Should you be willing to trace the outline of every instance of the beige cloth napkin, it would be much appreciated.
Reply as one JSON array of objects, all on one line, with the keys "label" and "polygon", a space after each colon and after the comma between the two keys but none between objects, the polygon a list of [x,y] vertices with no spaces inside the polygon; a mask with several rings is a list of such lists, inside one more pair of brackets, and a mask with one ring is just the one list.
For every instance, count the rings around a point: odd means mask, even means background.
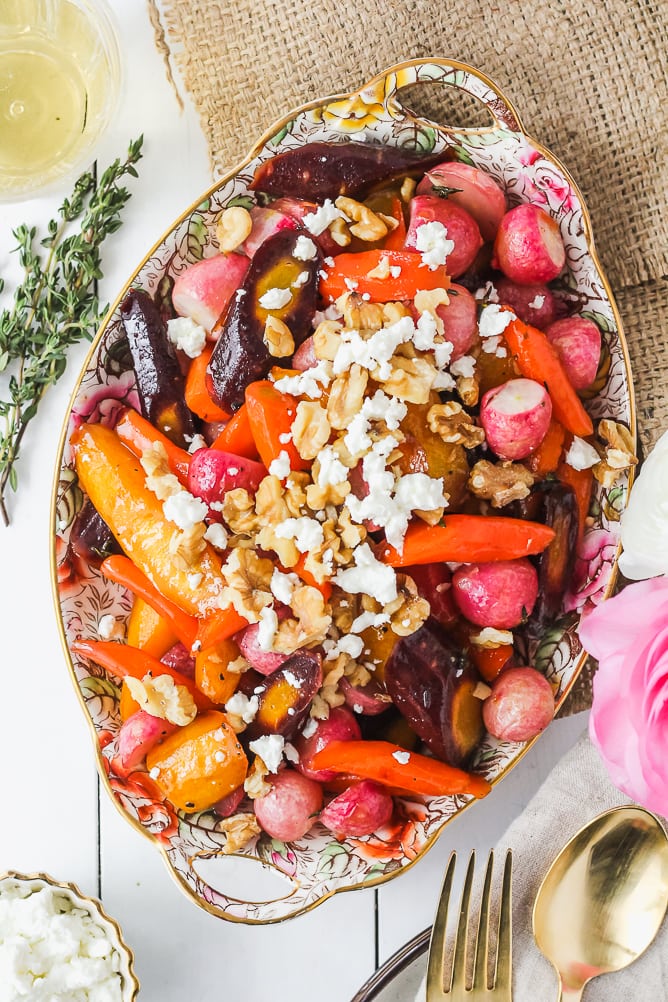
[{"label": "beige cloth napkin", "polygon": [[[508,847],[513,850],[513,1002],[557,1002],[558,990],[556,973],[537,948],[532,934],[531,915],[536,892],[552,860],[575,833],[598,814],[614,806],[632,802],[612,786],[599,757],[587,735],[583,734],[577,744],[556,766],[520,817],[511,825],[495,849],[497,871]],[[640,999],[655,1002],[668,997],[668,924],[665,920],[657,937],[645,954],[623,971],[603,975],[592,980],[585,989],[585,1002],[635,1002]],[[425,1002],[424,983],[416,998],[416,1002]]]}]

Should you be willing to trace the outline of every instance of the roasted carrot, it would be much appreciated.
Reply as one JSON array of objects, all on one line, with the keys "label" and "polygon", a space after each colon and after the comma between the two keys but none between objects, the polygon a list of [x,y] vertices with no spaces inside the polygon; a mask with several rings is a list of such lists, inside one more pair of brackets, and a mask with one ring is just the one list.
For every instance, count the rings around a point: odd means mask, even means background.
[{"label": "roasted carrot", "polygon": [[172,678],[176,685],[184,686],[191,694],[199,711],[213,708],[211,701],[201,692],[193,681],[176,670],[147,654],[146,652],[122,643],[80,638],[72,643],[71,648],[74,653],[93,661],[118,678],[132,677],[141,680],[148,674],[154,676],[167,675]]},{"label": "roasted carrot", "polygon": [[105,577],[125,587],[141,598],[170,623],[175,634],[189,651],[197,638],[198,620],[184,612],[159,592],[144,573],[138,569],[130,559],[121,555],[115,555],[106,559],[101,566],[101,570]]},{"label": "roasted carrot", "polygon": [[218,705],[224,705],[237,689],[241,676],[238,672],[232,672],[227,669],[228,664],[240,656],[239,647],[230,639],[226,639],[198,652],[195,659],[195,675],[196,683],[200,690]]},{"label": "roasted carrot", "polygon": [[539,523],[500,516],[464,515],[445,515],[444,524],[432,526],[419,523],[410,526],[406,534],[402,554],[387,544],[379,548],[378,558],[391,566],[398,567],[447,561],[468,563],[482,561],[508,560],[542,552],[554,538],[555,532],[549,527]]},{"label": "roasted carrot", "polygon": [[406,236],[406,228],[402,202],[398,196],[394,196],[392,202],[389,214],[396,220],[398,225],[389,233],[383,242],[383,249],[388,250],[396,250],[398,251],[403,250]]},{"label": "roasted carrot", "polygon": [[290,395],[279,392],[269,380],[252,382],[246,389],[245,397],[247,413],[251,431],[261,460],[267,469],[273,460],[283,451],[289,456],[291,470],[307,470],[311,463],[301,458],[291,438],[291,429],[296,413],[298,401]]},{"label": "roasted carrot", "polygon": [[544,385],[549,393],[552,403],[554,416],[567,430],[583,438],[593,433],[592,422],[563,368],[556,351],[544,333],[514,318],[502,333],[512,355],[523,375]]},{"label": "roasted carrot", "polygon": [[593,469],[577,470],[563,461],[557,468],[557,479],[571,487],[574,491],[578,508],[578,546],[583,537],[589,512],[593,483]]},{"label": "roasted carrot", "polygon": [[389,787],[428,796],[457,795],[470,795],[483,798],[491,789],[489,782],[482,777],[451,766],[439,760],[413,752],[407,752],[401,746],[385,741],[352,740],[331,742],[313,756],[312,769],[330,769],[336,772],[350,774],[359,778],[373,780]]},{"label": "roasted carrot", "polygon": [[127,627],[127,641],[131,646],[140,648],[158,659],[162,657],[179,639],[169,621],[162,616],[147,602],[143,598],[135,596]]},{"label": "roasted carrot", "polygon": [[488,682],[492,682],[501,672],[513,654],[513,645],[504,645],[494,648],[487,648],[471,645],[469,649],[471,658],[483,679]]},{"label": "roasted carrot", "polygon": [[205,422],[211,422],[228,421],[230,417],[228,413],[217,406],[211,398],[206,385],[206,370],[213,350],[213,346],[206,346],[200,355],[193,360],[188,371],[185,384],[185,400],[188,408]]},{"label": "roasted carrot", "polygon": [[247,620],[240,616],[233,607],[223,610],[215,610],[205,618],[200,620],[198,630],[196,642],[201,645],[201,649],[205,650],[231,637],[248,625]]},{"label": "roasted carrot", "polygon": [[561,457],[563,445],[566,433],[564,427],[553,418],[550,423],[545,437],[536,450],[527,458],[526,463],[530,470],[539,478],[544,477],[548,474],[556,471]]},{"label": "roasted carrot", "polygon": [[212,448],[232,453],[241,457],[255,460],[259,458],[257,449],[248,418],[248,411],[245,403],[231,418],[212,444]]},{"label": "roasted carrot", "polygon": [[[380,250],[338,254],[334,259],[334,264],[327,269],[327,274],[320,282],[320,293],[327,301],[333,301],[352,287],[361,295],[368,294],[373,302],[386,302],[398,300],[412,300],[418,291],[449,287],[450,280],[444,265],[431,269],[423,264],[420,252],[405,250]],[[379,275],[386,271],[387,277],[369,277],[379,268]]]},{"label": "roasted carrot", "polygon": [[176,445],[137,412],[131,409],[127,409],[116,426],[116,433],[125,446],[138,458],[154,444],[159,443],[165,448],[168,463],[172,471],[186,486],[190,457],[188,453]]}]

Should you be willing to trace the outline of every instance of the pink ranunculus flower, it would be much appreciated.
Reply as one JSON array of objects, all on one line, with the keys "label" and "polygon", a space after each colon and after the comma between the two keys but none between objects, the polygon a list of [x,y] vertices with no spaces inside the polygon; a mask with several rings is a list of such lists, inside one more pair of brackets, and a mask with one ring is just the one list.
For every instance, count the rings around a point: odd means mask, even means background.
[{"label": "pink ranunculus flower", "polygon": [[668,814],[668,578],[662,577],[629,585],[618,595],[599,606],[584,617],[579,629],[580,638],[585,649],[599,661],[599,667],[593,681],[593,703],[590,718],[590,736],[597,748],[615,785],[640,804],[663,815]]}]

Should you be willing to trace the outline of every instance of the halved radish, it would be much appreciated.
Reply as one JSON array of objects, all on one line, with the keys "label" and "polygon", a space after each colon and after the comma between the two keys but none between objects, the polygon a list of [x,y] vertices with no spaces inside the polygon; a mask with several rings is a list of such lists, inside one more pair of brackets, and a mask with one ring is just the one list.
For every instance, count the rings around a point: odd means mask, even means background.
[{"label": "halved radish", "polygon": [[141,765],[144,761],[148,753],[169,735],[178,730],[178,725],[153,715],[143,710],[138,710],[123,723],[118,734],[118,755],[115,761],[124,772],[129,772]]},{"label": "halved radish", "polygon": [[558,354],[571,383],[576,390],[586,389],[591,385],[596,377],[601,353],[601,331],[594,322],[584,317],[572,316],[557,321],[548,326],[545,332]]},{"label": "halved radish", "polygon": [[285,842],[294,841],[302,837],[313,825],[322,806],[322,789],[318,783],[288,768],[269,778],[273,788],[268,794],[253,801],[253,805],[257,819],[263,830],[272,837]]},{"label": "halved radish", "polygon": [[453,344],[453,350],[450,361],[454,361],[467,354],[475,342],[477,335],[477,304],[470,292],[461,285],[453,284],[448,291],[449,301],[448,305],[442,305],[437,307],[436,313],[443,322],[445,338]]},{"label": "halved radish", "polygon": [[494,281],[498,302],[511,308],[516,315],[524,322],[545,331],[546,327],[554,321],[558,315],[559,303],[554,295],[547,285],[543,284],[523,285],[504,277]]},{"label": "halved radish", "polygon": [[267,476],[267,471],[261,463],[213,448],[201,448],[194,453],[190,462],[188,473],[188,490],[195,496],[205,501],[209,506],[213,503],[222,501],[226,492],[238,488],[242,488],[254,493],[263,479]]},{"label": "halved radish", "polygon": [[250,259],[240,254],[219,254],[190,265],[176,280],[172,294],[173,305],[179,315],[191,318],[207,330],[211,331],[219,317],[228,304],[234,292],[241,286],[250,265]]},{"label": "halved radish", "polygon": [[483,397],[480,409],[480,421],[485,433],[488,445],[502,460],[516,460],[524,458],[536,449],[547,433],[552,413],[552,404],[546,389],[535,380],[518,378],[491,389]]},{"label": "halved radish", "polygon": [[445,228],[447,241],[453,241],[454,245],[444,262],[448,275],[455,278],[467,270],[473,262],[483,242],[478,225],[471,215],[463,209],[449,200],[430,195],[415,195],[410,204],[410,220],[405,242],[406,249],[419,249],[418,230],[427,223],[440,222]]},{"label": "halved radish", "polygon": [[436,194],[439,187],[451,190],[447,198],[467,211],[476,220],[484,241],[493,240],[506,210],[506,200],[503,190],[489,175],[471,165],[450,161],[438,165],[429,171],[417,186],[417,194]]},{"label": "halved radish", "polygon": [[252,226],[251,233],[241,246],[240,250],[251,258],[263,242],[276,233],[284,229],[297,229],[297,223],[295,219],[285,213],[279,212],[272,208],[255,206],[250,211]]},{"label": "halved radish", "polygon": [[324,809],[320,816],[321,823],[338,836],[362,837],[374,833],[390,820],[393,810],[393,801],[391,795],[377,783],[369,780],[364,780],[351,786],[332,800]]},{"label": "halved radish", "polygon": [[510,630],[518,626],[532,612],[538,593],[538,577],[535,569],[527,558],[508,561],[463,565],[455,571],[452,580],[452,594],[456,605],[463,616],[471,622],[482,627],[490,627],[500,630]]},{"label": "halved radish", "polygon": [[539,207],[531,204],[522,204],[507,212],[500,223],[494,246],[492,265],[499,268],[508,278],[521,284],[546,283],[557,277],[565,265],[566,253],[559,227],[555,220]]}]

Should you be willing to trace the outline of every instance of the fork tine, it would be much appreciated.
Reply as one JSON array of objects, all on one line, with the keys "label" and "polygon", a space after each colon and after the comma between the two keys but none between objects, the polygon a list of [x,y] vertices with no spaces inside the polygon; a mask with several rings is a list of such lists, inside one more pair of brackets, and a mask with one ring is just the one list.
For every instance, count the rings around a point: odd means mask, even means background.
[{"label": "fork tine", "polygon": [[512,981],[512,852],[509,848],[506,855],[503,877],[501,901],[499,920],[497,952],[494,977],[494,987],[507,990],[509,999]]},{"label": "fork tine", "polygon": [[460,912],[455,941],[450,990],[461,993],[465,991],[466,983],[467,933],[470,899],[475,863],[475,851],[472,851],[469,860],[461,899]]},{"label": "fork tine", "polygon": [[456,853],[452,851],[443,883],[437,911],[431,933],[427,978],[427,998],[439,999],[443,997],[444,988],[443,967],[445,948],[448,908],[456,861]]},{"label": "fork tine", "polygon": [[482,894],[475,947],[472,988],[486,989],[489,951],[489,911],[494,854],[490,850],[486,869]]}]

